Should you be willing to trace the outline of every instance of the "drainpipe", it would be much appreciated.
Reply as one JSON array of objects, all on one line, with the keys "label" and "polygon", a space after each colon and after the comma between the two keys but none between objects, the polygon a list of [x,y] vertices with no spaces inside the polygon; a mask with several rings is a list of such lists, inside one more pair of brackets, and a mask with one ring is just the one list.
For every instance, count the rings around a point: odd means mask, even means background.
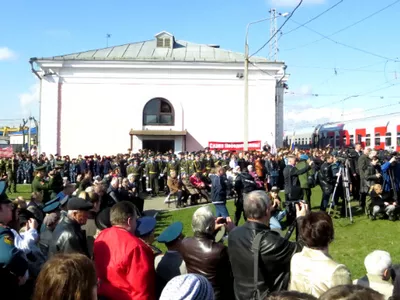
[{"label": "drainpipe", "polygon": [[34,58],[31,58],[29,61],[31,68],[32,73],[34,73],[38,78],[40,82],[39,101],[39,123],[38,121],[39,126],[36,123],[37,131],[37,144],[38,152],[40,155],[41,151],[41,114],[42,86],[42,78],[39,74],[35,69],[33,65],[33,63],[38,59]]}]

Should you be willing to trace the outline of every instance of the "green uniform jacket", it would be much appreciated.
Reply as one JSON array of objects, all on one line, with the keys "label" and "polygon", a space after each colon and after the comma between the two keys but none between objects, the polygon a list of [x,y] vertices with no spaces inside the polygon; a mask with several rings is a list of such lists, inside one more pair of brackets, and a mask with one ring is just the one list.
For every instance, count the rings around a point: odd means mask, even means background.
[{"label": "green uniform jacket", "polygon": [[32,188],[33,192],[38,192],[42,193],[43,197],[43,203],[45,203],[49,201],[53,183],[53,179],[51,178],[49,182],[47,183],[43,180],[36,176],[35,177],[32,182]]},{"label": "green uniform jacket", "polygon": [[[311,168],[309,171],[303,174],[299,175],[298,176],[300,183],[301,188],[306,189],[310,188],[310,186],[308,184],[308,176],[313,176],[314,174],[314,170]],[[307,161],[303,160],[302,160],[296,164],[296,169],[300,170],[303,169],[308,165]]]},{"label": "green uniform jacket", "polygon": [[127,167],[127,175],[132,174],[135,176],[139,176],[141,175],[141,171],[142,167],[140,165],[136,165],[132,164]]},{"label": "green uniform jacket", "polygon": [[149,177],[149,175],[157,175],[157,177],[160,173],[159,168],[159,163],[155,161],[153,163],[149,162],[146,165],[146,176]]}]

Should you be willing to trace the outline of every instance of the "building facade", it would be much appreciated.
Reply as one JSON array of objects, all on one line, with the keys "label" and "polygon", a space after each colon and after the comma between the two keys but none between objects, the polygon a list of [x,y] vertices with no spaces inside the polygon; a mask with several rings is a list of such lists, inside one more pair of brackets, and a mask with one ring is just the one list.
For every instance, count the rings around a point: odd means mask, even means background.
[{"label": "building facade", "polygon": [[[125,152],[129,149],[153,149],[157,151],[195,151],[208,146],[210,142],[243,142],[244,122],[244,55],[221,49],[215,45],[195,44],[179,40],[167,32],[161,32],[152,40],[54,57],[31,59],[32,69],[41,80],[39,147],[42,152],[74,155],[97,153],[107,155]],[[284,62],[270,62],[263,58],[251,57],[249,67],[249,141],[267,141],[281,146],[283,137],[283,90],[286,79]]]}]

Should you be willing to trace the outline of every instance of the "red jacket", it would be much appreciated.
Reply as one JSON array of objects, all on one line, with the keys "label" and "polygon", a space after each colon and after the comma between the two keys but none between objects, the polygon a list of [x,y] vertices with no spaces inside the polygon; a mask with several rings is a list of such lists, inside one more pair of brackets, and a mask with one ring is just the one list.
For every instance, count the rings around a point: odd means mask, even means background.
[{"label": "red jacket", "polygon": [[154,256],[150,248],[145,243],[123,228],[116,227],[112,227],[102,231],[96,239],[94,243],[94,258],[97,274],[99,281],[98,294],[112,300],[151,300],[155,299],[155,283]]},{"label": "red jacket", "polygon": [[190,178],[190,183],[197,188],[199,188],[200,189],[205,187],[204,183],[201,179],[194,175],[193,174]]}]

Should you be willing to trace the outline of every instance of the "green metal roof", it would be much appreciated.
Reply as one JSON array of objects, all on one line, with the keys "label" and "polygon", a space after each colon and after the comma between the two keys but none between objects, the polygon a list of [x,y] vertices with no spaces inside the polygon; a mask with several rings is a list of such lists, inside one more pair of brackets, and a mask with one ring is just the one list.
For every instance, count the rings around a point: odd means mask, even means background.
[{"label": "green metal roof", "polygon": [[[75,53],[50,57],[36,58],[34,60],[41,60],[68,61],[72,60],[81,61],[161,61],[191,62],[195,61],[208,62],[244,62],[244,54],[227,50],[221,49],[217,46],[202,44],[197,44],[180,40],[175,40],[174,37],[166,32],[162,32],[155,37],[162,35],[170,35],[173,41],[173,47],[169,48],[165,48],[157,47],[157,38],[151,40],[98,49]],[[269,62],[266,58],[260,57],[252,57],[251,62]]]}]

